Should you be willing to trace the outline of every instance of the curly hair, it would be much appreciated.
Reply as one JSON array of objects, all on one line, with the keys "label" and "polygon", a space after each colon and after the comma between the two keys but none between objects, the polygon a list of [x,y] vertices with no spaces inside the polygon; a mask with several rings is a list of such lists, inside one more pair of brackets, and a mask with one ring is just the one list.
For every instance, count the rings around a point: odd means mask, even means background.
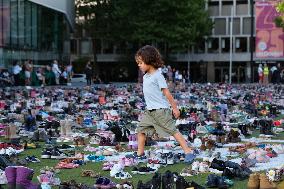
[{"label": "curly hair", "polygon": [[156,68],[159,68],[163,66],[164,64],[164,60],[163,62],[162,57],[158,50],[154,47],[149,45],[146,45],[138,50],[135,56],[136,61],[139,58],[137,57],[141,57],[141,58],[145,64],[150,65],[151,65]]}]

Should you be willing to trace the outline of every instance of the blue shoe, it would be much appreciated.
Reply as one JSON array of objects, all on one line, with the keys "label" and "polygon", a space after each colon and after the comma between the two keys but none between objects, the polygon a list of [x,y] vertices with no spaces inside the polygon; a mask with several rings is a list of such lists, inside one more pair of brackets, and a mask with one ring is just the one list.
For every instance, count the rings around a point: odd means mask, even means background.
[{"label": "blue shoe", "polygon": [[147,156],[146,158],[145,154],[141,155],[138,155],[137,152],[135,152],[132,154],[126,155],[126,158],[132,158],[138,160],[138,162],[142,162],[147,161]]},{"label": "blue shoe", "polygon": [[190,153],[186,154],[185,157],[184,162],[188,164],[191,164],[194,160],[196,157],[194,154]]}]

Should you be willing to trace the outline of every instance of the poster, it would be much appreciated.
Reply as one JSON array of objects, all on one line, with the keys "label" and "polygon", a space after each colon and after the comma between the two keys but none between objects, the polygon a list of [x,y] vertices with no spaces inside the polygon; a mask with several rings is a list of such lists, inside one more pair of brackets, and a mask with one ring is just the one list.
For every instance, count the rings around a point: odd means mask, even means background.
[{"label": "poster", "polygon": [[278,15],[278,14],[275,7],[278,1],[276,0],[268,0],[266,1],[256,1],[255,5],[256,21],[256,58],[259,59],[265,59],[284,58],[284,33],[282,29],[275,26],[274,20]]}]

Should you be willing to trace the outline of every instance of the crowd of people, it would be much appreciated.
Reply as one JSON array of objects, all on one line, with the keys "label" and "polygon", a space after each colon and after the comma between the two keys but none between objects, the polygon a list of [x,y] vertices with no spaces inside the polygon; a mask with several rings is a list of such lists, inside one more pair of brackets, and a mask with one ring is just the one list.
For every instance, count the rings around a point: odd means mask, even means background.
[{"label": "crowd of people", "polygon": [[71,63],[66,66],[60,67],[55,59],[51,65],[41,66],[33,64],[32,60],[28,60],[21,64],[17,61],[14,62],[11,70],[9,73],[8,69],[2,69],[0,73],[0,82],[2,87],[9,86],[40,86],[53,85],[66,84],[70,82],[73,72],[73,67]]},{"label": "crowd of people", "polygon": [[259,83],[267,85],[271,80],[271,83],[275,84],[279,84],[284,82],[284,69],[281,69],[281,66],[279,62],[277,65],[278,66],[273,66],[269,69],[268,65],[265,63],[263,67],[262,64],[259,64],[258,69]]}]

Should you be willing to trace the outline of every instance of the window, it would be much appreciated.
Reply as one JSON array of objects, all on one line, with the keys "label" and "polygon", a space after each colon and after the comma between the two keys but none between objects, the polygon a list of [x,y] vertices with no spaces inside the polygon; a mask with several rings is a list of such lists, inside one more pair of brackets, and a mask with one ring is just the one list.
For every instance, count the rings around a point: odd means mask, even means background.
[{"label": "window", "polygon": [[251,33],[251,18],[243,18],[243,34],[245,34],[250,35]]},{"label": "window", "polygon": [[246,0],[237,0],[236,3],[236,15],[248,15],[248,1]]},{"label": "window", "polygon": [[37,32],[38,34],[37,30],[38,26],[37,21],[38,14],[37,13],[37,6],[36,4],[32,4],[32,12],[31,10],[32,18],[31,32],[32,38],[32,48],[35,49],[38,47],[37,44],[38,40],[37,39]]},{"label": "window", "polygon": [[219,16],[219,2],[210,2],[208,3],[208,7],[209,15],[212,16]]},{"label": "window", "polygon": [[72,54],[77,54],[77,39],[72,39],[70,43],[70,49]]},{"label": "window", "polygon": [[221,41],[221,46],[222,52],[230,52],[230,38],[222,38]]},{"label": "window", "polygon": [[223,1],[222,4],[222,10],[221,15],[223,16],[227,16],[231,15],[231,8],[233,5],[233,1]]},{"label": "window", "polygon": [[25,41],[24,30],[25,32],[25,27],[24,16],[25,18],[24,11],[24,0],[19,0],[18,15],[18,35],[19,45],[20,47],[24,47]]},{"label": "window", "polygon": [[236,38],[235,41],[235,46],[236,52],[247,52],[248,48],[247,50],[247,38],[243,38],[245,37],[241,38]]},{"label": "window", "polygon": [[11,0],[10,2],[11,10],[10,8],[11,14],[10,12],[11,20],[11,44],[14,48],[15,47],[18,45],[18,13],[17,0]]},{"label": "window", "polygon": [[26,48],[30,49],[32,46],[32,41],[31,37],[32,39],[31,32],[32,31],[31,28],[32,28],[31,21],[32,18],[30,17],[32,16],[31,11],[31,3],[26,1],[25,4],[25,11],[24,9],[25,15],[25,44]]},{"label": "window", "polygon": [[81,42],[81,53],[84,54],[89,54],[90,52],[90,41],[84,40],[82,41]]},{"label": "window", "polygon": [[240,34],[240,18],[234,18],[233,21],[233,34],[237,35]]},{"label": "window", "polygon": [[226,33],[226,19],[224,18],[216,18],[214,22],[215,22],[214,29],[215,30],[214,34],[217,35],[225,35]]},{"label": "window", "polygon": [[2,9],[2,22],[3,32],[2,36],[3,34],[4,45],[10,45],[10,0],[3,0]]},{"label": "window", "polygon": [[219,51],[219,38],[212,38],[208,40],[207,45],[208,49],[208,53],[218,53]]}]

